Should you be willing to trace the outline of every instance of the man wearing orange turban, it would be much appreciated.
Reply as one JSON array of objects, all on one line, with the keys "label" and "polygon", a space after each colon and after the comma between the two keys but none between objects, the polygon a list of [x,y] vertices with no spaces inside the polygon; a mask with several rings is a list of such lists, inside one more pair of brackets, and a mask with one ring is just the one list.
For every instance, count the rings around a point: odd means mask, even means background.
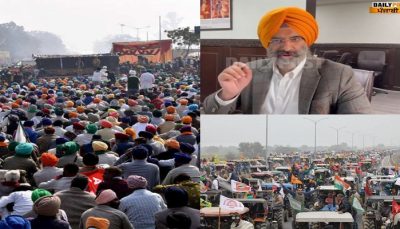
[{"label": "man wearing orange turban", "polygon": [[35,173],[34,173],[33,177],[35,181],[36,185],[38,185],[43,182],[46,182],[62,174],[63,170],[62,168],[57,168],[56,166],[59,160],[55,155],[51,153],[46,152],[41,155],[40,159],[42,166],[42,170],[40,170]]},{"label": "man wearing orange turban", "polygon": [[303,9],[292,7],[283,7],[271,11],[265,14],[260,20],[257,31],[260,42],[267,51],[267,58],[247,63],[235,62],[220,73],[218,79],[221,89],[207,97],[204,102],[205,113],[212,114],[242,113],[251,114],[332,114],[371,113],[371,107],[363,88],[355,79],[351,67],[327,60],[313,57],[309,51],[309,47],[317,40],[319,31],[317,23],[313,16]]}]

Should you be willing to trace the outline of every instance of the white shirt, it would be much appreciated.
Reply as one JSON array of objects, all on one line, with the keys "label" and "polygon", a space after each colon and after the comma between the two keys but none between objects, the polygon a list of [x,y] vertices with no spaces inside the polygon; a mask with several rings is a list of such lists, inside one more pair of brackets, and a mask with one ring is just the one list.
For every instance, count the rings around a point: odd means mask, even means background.
[{"label": "white shirt", "polygon": [[144,73],[140,76],[140,85],[141,89],[145,89],[152,88],[153,86],[154,81],[155,83],[155,78],[153,74],[146,72]]},{"label": "white shirt", "polygon": [[[306,62],[306,58],[300,62],[296,68],[282,76],[275,64],[273,66],[273,74],[271,80],[270,86],[268,91],[267,96],[258,114],[298,114],[298,109],[299,93],[301,78],[304,66]],[[217,96],[218,92],[215,97],[216,101],[221,105],[226,106],[233,102],[237,99],[239,95],[232,99],[227,101],[223,101],[222,99]]]},{"label": "white shirt", "polygon": [[54,126],[55,132],[55,134],[59,137],[64,137],[64,135],[67,131],[61,127],[56,126],[55,128]]},{"label": "white shirt", "polygon": [[2,216],[5,217],[7,216],[7,211],[3,211],[7,204],[12,203],[14,203],[13,211],[9,213],[11,214],[9,215],[21,215],[21,216],[29,212],[32,208],[33,203],[31,199],[32,191],[28,190],[29,191],[20,191],[14,192],[7,196],[4,196],[0,198],[0,207],[2,211]]},{"label": "white shirt", "polygon": [[218,190],[219,188],[219,183],[217,179],[214,179],[212,182],[211,190]]},{"label": "white shirt", "polygon": [[97,82],[101,82],[102,80],[102,73],[100,71],[96,71],[93,73],[92,80],[92,81]]}]

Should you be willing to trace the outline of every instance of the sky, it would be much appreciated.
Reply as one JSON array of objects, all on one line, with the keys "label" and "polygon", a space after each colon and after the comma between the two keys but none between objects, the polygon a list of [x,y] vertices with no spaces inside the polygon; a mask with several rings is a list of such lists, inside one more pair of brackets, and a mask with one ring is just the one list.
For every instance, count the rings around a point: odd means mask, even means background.
[{"label": "sky", "polygon": [[[100,40],[109,35],[114,35],[121,34],[121,23],[126,25],[123,29],[123,33],[136,37],[137,33],[136,27],[140,28],[149,26],[148,30],[149,40],[158,39],[158,26],[159,16],[165,17],[168,12],[176,12],[177,16],[183,18],[179,26],[188,26],[192,27],[200,24],[199,13],[199,1],[195,0],[0,0],[0,23],[6,23],[13,21],[18,25],[24,26],[25,30],[31,31],[35,30],[46,31],[56,34],[63,40],[68,49],[75,53],[84,54],[88,54],[93,53],[93,45],[96,40]],[[146,29],[139,29],[139,36],[142,40],[146,40]]]},{"label": "sky", "polygon": [[[365,147],[376,145],[380,143],[387,145],[400,145],[400,115],[334,115],[327,116],[309,115],[274,115],[268,117],[268,145],[299,146],[303,145],[314,146],[314,123],[304,118],[310,119],[315,121],[320,120],[317,124],[317,146],[324,146],[336,145],[337,137],[337,132],[334,128],[343,128],[339,130],[339,144],[344,142],[351,146],[352,136],[350,132],[354,132],[353,144],[357,147],[361,148],[363,144],[363,134]],[[265,146],[266,138],[266,126],[267,120],[265,115],[203,115],[201,118],[201,142],[202,146],[236,146],[241,142],[259,142]]]}]

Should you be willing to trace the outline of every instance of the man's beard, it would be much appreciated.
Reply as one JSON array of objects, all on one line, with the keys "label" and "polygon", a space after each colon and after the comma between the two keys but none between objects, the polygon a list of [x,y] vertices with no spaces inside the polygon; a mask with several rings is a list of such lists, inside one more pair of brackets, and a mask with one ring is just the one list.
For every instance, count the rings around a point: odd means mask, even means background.
[{"label": "man's beard", "polygon": [[[309,48],[305,45],[301,50],[297,51],[286,51],[280,50],[272,51],[272,49],[271,48],[267,48],[267,57],[273,59],[273,60],[278,68],[282,70],[286,70],[290,71],[297,67],[301,61],[303,61],[306,56],[310,56]],[[281,56],[290,56],[293,58],[288,59]]]}]

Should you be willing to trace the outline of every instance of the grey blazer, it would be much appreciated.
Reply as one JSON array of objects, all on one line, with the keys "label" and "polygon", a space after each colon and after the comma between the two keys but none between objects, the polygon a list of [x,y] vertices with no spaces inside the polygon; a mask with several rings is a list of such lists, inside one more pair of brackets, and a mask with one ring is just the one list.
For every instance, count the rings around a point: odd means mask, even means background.
[{"label": "grey blazer", "polygon": [[[356,80],[353,76],[352,68],[348,66],[328,60],[317,58],[308,58],[304,67],[300,84],[298,107],[299,114],[366,114],[371,113],[371,107],[363,88]],[[209,114],[228,114],[232,113],[259,114],[261,107],[265,100],[269,89],[273,71],[273,62],[269,59],[263,59],[247,63],[252,70],[253,74],[252,82],[243,90],[237,100],[231,104],[224,106],[219,105],[215,98],[216,92],[206,97],[204,101],[204,113]]]}]

